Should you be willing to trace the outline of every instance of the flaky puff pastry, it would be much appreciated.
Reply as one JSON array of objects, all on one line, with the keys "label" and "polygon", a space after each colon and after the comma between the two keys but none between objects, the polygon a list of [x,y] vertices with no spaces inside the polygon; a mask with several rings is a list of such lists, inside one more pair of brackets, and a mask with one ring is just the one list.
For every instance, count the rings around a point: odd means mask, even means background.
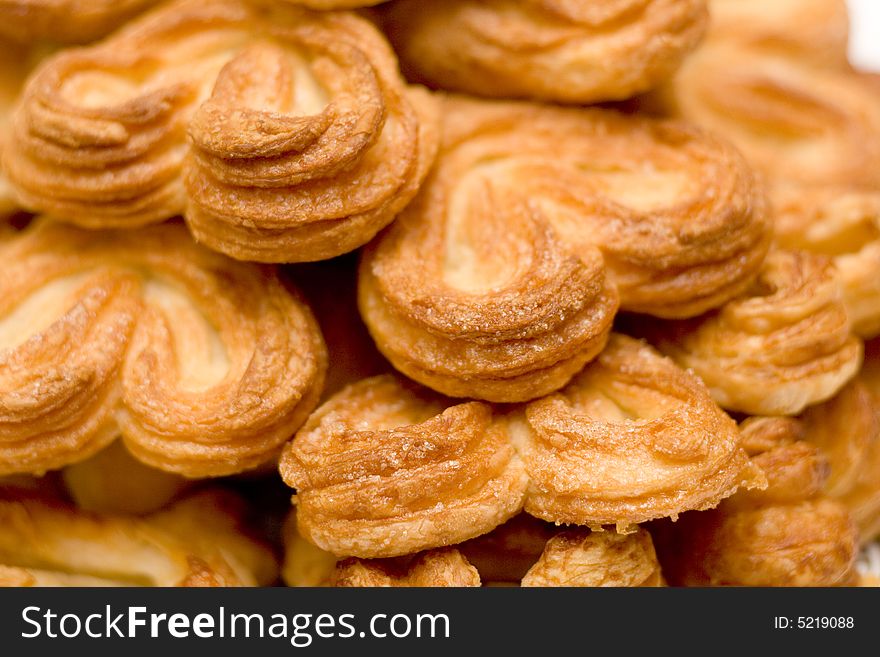
[{"label": "flaky puff pastry", "polygon": [[690,369],[703,379],[717,402],[724,408],[752,414],[777,415],[795,415],[809,405],[829,399],[855,375],[862,361],[862,342],[851,334],[851,326],[832,265],[827,257],[802,252],[775,250],[769,254],[760,274],[748,292],[709,315],[685,322],[657,323],[646,330],[651,341],[683,367]]},{"label": "flaky puff pastry", "polygon": [[527,404],[522,420],[511,423],[514,439],[530,478],[525,511],[550,522],[578,524],[600,529],[604,525],[616,525],[619,532],[650,519],[677,515],[687,510],[711,508],[740,488],[764,487],[764,479],[739,445],[740,435],[734,422],[715,403],[701,381],[641,341],[615,334],[602,354],[558,393]]},{"label": "flaky puff pastry", "polygon": [[157,4],[159,0],[0,0],[0,37],[24,43],[32,43],[36,41],[46,41],[56,43],[85,43],[104,36],[129,19],[152,5]]},{"label": "flaky puff pastry", "polygon": [[391,5],[384,19],[388,34],[400,55],[405,70],[414,77],[439,87],[483,96],[528,98],[575,103],[588,103],[629,98],[652,87],[669,77],[702,37],[708,18],[705,0],[595,0],[587,3],[568,0],[449,0],[427,3],[416,0],[399,0]]},{"label": "flaky puff pastry", "polygon": [[596,532],[580,529],[561,532],[549,540],[539,560],[528,572],[522,580],[522,587],[654,587],[663,586],[664,582],[651,537],[647,530],[641,529],[634,533],[624,535],[611,532]]},{"label": "flaky puff pastry", "polygon": [[807,409],[802,418],[805,428],[805,439],[819,448],[829,463],[830,475],[823,490],[826,495],[843,503],[849,510],[860,531],[860,539],[865,543],[880,535],[880,416],[880,399],[874,397],[860,375],[845,387],[831,400]]},{"label": "flaky puff pastry", "polygon": [[117,440],[90,458],[62,469],[62,479],[69,495],[80,509],[102,513],[144,514],[156,511],[166,506],[192,485],[191,481],[179,475],[153,468],[134,458],[128,451],[121,440]]},{"label": "flaky puff pastry", "polygon": [[336,555],[366,558],[399,556],[457,543],[487,532],[516,514],[522,507],[527,482],[525,471],[509,440],[505,422],[495,417],[491,406],[478,402],[456,403],[386,374],[350,385],[318,408],[285,448],[279,466],[284,481],[296,490],[298,532],[317,546]]},{"label": "flaky puff pastry", "polygon": [[98,45],[59,53],[30,79],[16,117],[3,163],[21,201],[28,207],[86,227],[129,227],[159,221],[182,212],[198,241],[238,259],[275,262],[321,260],[353,249],[368,241],[399,212],[415,192],[436,151],[436,104],[424,90],[407,87],[397,71],[395,55],[376,28],[366,20],[345,11],[320,13],[292,6],[252,4],[241,0],[182,0],[151,12]]},{"label": "flaky puff pastry", "polygon": [[242,501],[230,493],[218,490],[208,490],[181,501],[165,510],[144,518],[120,515],[89,513],[61,503],[6,489],[0,496],[0,585],[15,586],[254,586],[272,584],[277,574],[277,565],[270,549],[248,533],[243,521],[245,509]]},{"label": "flaky puff pastry", "polygon": [[[480,402],[457,403],[388,375],[360,381],[329,399],[309,419],[283,453],[280,468],[284,481],[296,489],[297,531],[315,546],[340,556],[392,557],[454,544],[489,532],[522,509],[549,522],[581,524],[597,528],[611,524],[626,532],[638,522],[713,506],[740,487],[760,487],[765,482],[738,446],[739,436],[734,423],[717,407],[700,381],[644,344],[623,336],[613,336],[607,350],[562,392],[518,408],[502,410]],[[303,545],[303,564],[326,563]]]},{"label": "flaky puff pastry", "polygon": [[360,310],[380,350],[405,375],[446,394],[506,402],[530,400],[561,387],[603,348],[619,300],[623,309],[674,317],[689,317],[721,304],[745,288],[756,273],[768,248],[769,230],[762,195],[742,158],[731,148],[683,124],[624,116],[610,111],[561,109],[522,103],[505,103],[451,98],[444,101],[444,133],[438,162],[418,195],[389,230],[365,250],[359,278]]},{"label": "flaky puff pastry", "polygon": [[711,18],[707,41],[714,42],[724,40],[781,54],[796,60],[805,61],[842,70],[849,68],[847,50],[848,46],[849,22],[846,0],[775,0],[768,2],[761,0],[708,0]]},{"label": "flaky puff pastry", "polygon": [[764,491],[745,491],[725,500],[716,510],[686,514],[677,522],[660,527],[655,533],[664,573],[671,583],[678,585],[801,586],[851,585],[855,580],[854,564],[858,545],[857,530],[844,505],[821,495],[829,470],[828,463],[816,447],[802,440],[802,426],[793,418],[748,418],[742,426],[745,447],[765,473],[769,484]]},{"label": "flaky puff pastry", "polygon": [[271,268],[239,263],[195,245],[182,225],[170,224],[132,231],[95,233],[40,220],[17,238],[0,244],[3,268],[0,272],[0,473],[39,472],[84,460],[121,435],[130,453],[148,465],[194,478],[241,472],[272,459],[317,403],[326,362],[324,346],[312,315],[294,292],[282,284]]}]

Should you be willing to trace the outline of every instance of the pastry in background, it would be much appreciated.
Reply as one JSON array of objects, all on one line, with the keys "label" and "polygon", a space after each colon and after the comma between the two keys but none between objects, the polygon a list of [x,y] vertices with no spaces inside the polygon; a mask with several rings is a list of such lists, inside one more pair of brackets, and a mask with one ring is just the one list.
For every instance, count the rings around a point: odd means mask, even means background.
[{"label": "pastry in background", "polygon": [[[62,502],[11,489],[2,489],[0,493],[0,585],[13,586],[256,586],[272,584],[277,575],[277,563],[270,549],[261,541],[250,536],[244,524],[245,505],[236,495],[217,489],[206,491],[182,500],[163,510],[146,517],[91,513],[74,508]],[[69,549],[74,542],[78,549]]]},{"label": "pastry in background", "polygon": [[559,389],[604,347],[618,303],[622,309],[678,318],[694,316],[728,301],[746,288],[755,277],[769,245],[770,231],[762,194],[748,166],[733,148],[685,124],[625,116],[611,111],[566,109],[529,104],[449,98],[443,103],[444,133],[438,161],[420,192],[391,228],[365,249],[359,277],[360,311],[381,352],[404,374],[444,394],[503,402],[526,401]]},{"label": "pastry in background", "polygon": [[823,495],[823,488],[829,473],[828,463],[818,448],[802,440],[803,428],[795,418],[748,418],[742,425],[744,447],[765,473],[769,484],[765,490],[743,491],[724,501],[715,510],[685,514],[676,522],[655,523],[652,529],[663,572],[670,584],[690,586],[830,586],[851,585],[856,582],[855,563],[858,546],[858,532],[845,506]]},{"label": "pastry in background", "polygon": [[169,224],[129,231],[91,232],[42,220],[0,246],[4,266],[0,276],[0,473],[39,473],[88,459],[121,435],[129,452],[147,465],[189,477],[219,476],[252,469],[273,459],[318,402],[327,358],[316,322],[296,292],[281,283],[272,267],[239,263],[195,244],[181,224]]},{"label": "pastry in background", "polygon": [[860,557],[857,563],[857,568],[859,572],[859,586],[866,587],[880,587],[880,544],[874,543],[867,547]]},{"label": "pastry in background", "polygon": [[128,452],[122,440],[116,440],[92,457],[64,468],[61,475],[68,493],[78,508],[99,513],[114,513],[140,515],[154,512],[166,506],[175,498],[192,486],[192,481],[178,475],[148,466],[135,458]]},{"label": "pastry in background", "polygon": [[703,380],[720,406],[725,409],[758,415],[796,415],[806,407],[829,399],[857,374],[862,361],[862,343],[853,335],[833,266],[826,257],[803,252],[775,250],[770,253],[756,281],[742,296],[727,303],[717,311],[686,322],[646,322],[634,319],[630,323],[632,329],[644,335],[681,366],[691,370]]},{"label": "pastry in background", "polygon": [[295,506],[290,511],[283,524],[282,535],[284,554],[281,571],[281,576],[286,585],[292,587],[308,587],[329,586],[337,564],[339,560],[337,556],[316,546],[301,535],[297,527],[297,514]]},{"label": "pastry in background", "polygon": [[706,40],[712,43],[727,40],[742,45],[779,53],[799,60],[842,70],[849,68],[848,55],[849,18],[846,0],[775,0],[768,2],[761,0],[709,0],[710,26]]},{"label": "pastry in background", "polygon": [[157,4],[159,0],[0,0],[0,37],[28,44],[41,41],[59,44],[83,44],[106,35],[129,19],[151,6]]},{"label": "pastry in background", "polygon": [[[13,109],[27,76],[36,65],[47,53],[48,49],[18,43],[0,38],[0,152],[1,154],[8,136]],[[13,192],[3,173],[2,160],[0,158],[0,230],[2,230],[2,222],[20,210],[19,204],[14,197]]]},{"label": "pastry in background", "polygon": [[352,9],[377,5],[388,0],[255,0],[267,4],[272,2],[294,4],[318,10]]},{"label": "pastry in background", "polygon": [[63,481],[58,471],[52,471],[40,476],[25,474],[8,475],[0,476],[0,489],[14,489],[24,491],[30,491],[45,496],[62,499],[66,496],[67,492]]},{"label": "pastry in background", "polygon": [[563,0],[445,0],[438,2],[399,0],[387,6],[383,23],[398,52],[405,72],[412,78],[440,88],[493,97],[526,98],[581,104],[626,99],[652,88],[669,77],[702,38],[708,18],[705,0],[659,0],[570,2]]},{"label": "pastry in background", "polygon": [[792,186],[775,194],[775,230],[778,243],[786,248],[805,250],[827,256],[833,260],[845,304],[856,334],[867,339],[880,334],[880,188],[875,192],[828,188],[820,188],[811,191]]},{"label": "pastry in background", "polygon": [[830,463],[831,472],[824,490],[827,495],[845,504],[859,528],[862,544],[880,538],[880,343],[874,340],[866,343],[864,365],[858,376],[828,402],[809,408],[802,417],[805,427],[805,438],[820,448]]},{"label": "pastry in background", "polygon": [[28,208],[87,228],[132,227],[158,222],[182,213],[198,241],[238,259],[268,262],[314,261],[333,257],[364,244],[393,219],[415,193],[435,154],[437,117],[434,99],[422,89],[407,86],[399,75],[395,55],[379,31],[367,20],[349,12],[315,12],[282,3],[267,5],[236,0],[183,0],[162,6],[132,22],[99,45],[59,52],[27,82],[2,164],[19,200]]},{"label": "pastry in background", "polygon": [[644,107],[694,122],[733,142],[766,178],[778,243],[787,249],[802,249],[833,257],[855,333],[867,339],[880,333],[880,246],[880,89],[869,75],[857,73],[846,64],[846,11],[842,0],[816,0],[761,3],[751,0],[715,0],[711,5],[718,10],[707,40],[683,65],[673,80],[643,103]]},{"label": "pastry in background", "polygon": [[772,187],[798,184],[803,187],[834,188],[875,191],[880,187],[880,105],[875,91],[857,73],[815,66],[798,58],[775,51],[709,40],[689,58],[675,77],[654,99],[666,113],[691,121],[729,140],[738,147],[752,164],[767,176]]},{"label": "pastry in background", "polygon": [[348,385],[369,377],[391,372],[391,366],[376,348],[358,312],[357,303],[357,259],[355,253],[316,263],[303,263],[292,267],[287,270],[298,289],[302,291],[317,320],[328,350],[328,366],[321,401],[324,401]]},{"label": "pastry in background", "polygon": [[701,381],[644,343],[621,335],[613,335],[606,350],[559,392],[526,405],[521,419],[511,423],[511,433],[530,479],[524,510],[549,522],[584,525],[600,530],[603,525],[613,525],[623,533],[639,523],[662,517],[675,517],[686,510],[711,508],[740,488],[764,488],[764,478],[742,449],[736,424],[717,406]]},{"label": "pastry in background", "polygon": [[519,586],[529,569],[537,563],[550,539],[560,532],[558,527],[527,514],[521,513],[488,533],[465,542],[457,546],[460,551],[479,572],[482,583],[489,586]]}]

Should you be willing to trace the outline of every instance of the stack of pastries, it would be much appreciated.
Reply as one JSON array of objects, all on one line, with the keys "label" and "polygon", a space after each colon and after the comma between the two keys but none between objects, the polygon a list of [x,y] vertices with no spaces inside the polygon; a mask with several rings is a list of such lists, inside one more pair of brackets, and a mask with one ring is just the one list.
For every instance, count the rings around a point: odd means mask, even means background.
[{"label": "stack of pastries", "polygon": [[0,529],[0,585],[307,586],[848,586],[880,584],[880,324],[880,81],[846,62],[848,19],[844,0],[443,0],[123,0],[0,0]]}]

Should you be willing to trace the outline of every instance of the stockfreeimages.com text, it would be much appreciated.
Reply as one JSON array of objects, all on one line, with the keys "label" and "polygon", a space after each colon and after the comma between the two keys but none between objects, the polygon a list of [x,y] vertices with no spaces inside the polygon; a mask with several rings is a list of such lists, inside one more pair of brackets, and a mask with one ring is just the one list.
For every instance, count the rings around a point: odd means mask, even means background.
[{"label": "stockfreeimages.com text", "polygon": [[407,637],[428,638],[450,638],[450,620],[446,614],[375,614],[370,616],[360,629],[355,614],[336,614],[230,613],[222,606],[213,613],[200,613],[193,615],[181,613],[150,613],[145,606],[133,606],[114,611],[108,604],[102,612],[86,614],[66,613],[60,615],[49,608],[27,606],[21,612],[25,626],[21,634],[23,638],[47,637],[52,638],[158,638],[162,637],[183,638],[194,637],[208,639],[235,638],[266,638],[287,639],[294,647],[307,647],[317,638],[403,638]]}]

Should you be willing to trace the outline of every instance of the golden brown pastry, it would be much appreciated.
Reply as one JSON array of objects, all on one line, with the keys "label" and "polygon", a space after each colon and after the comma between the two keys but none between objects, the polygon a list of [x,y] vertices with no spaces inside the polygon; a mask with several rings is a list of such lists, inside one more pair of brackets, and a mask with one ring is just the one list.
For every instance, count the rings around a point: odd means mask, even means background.
[{"label": "golden brown pastry", "polygon": [[665,585],[650,534],[644,529],[640,529],[635,533],[625,534],[603,531],[594,532],[582,529],[561,532],[549,540],[539,560],[528,572],[521,582],[523,587],[657,587]]},{"label": "golden brown pastry", "polygon": [[364,19],[346,12],[318,13],[292,6],[251,4],[242,0],[181,0],[153,11],[94,47],[60,52],[28,82],[3,161],[8,175],[23,205],[85,227],[131,227],[159,221],[182,212],[198,241],[238,259],[279,262],[320,260],[347,252],[366,242],[393,219],[414,194],[436,150],[435,101],[423,90],[407,87],[397,71],[395,56],[377,29]]},{"label": "golden brown pastry", "polygon": [[279,468],[285,482],[296,489],[297,522],[299,533],[317,546],[336,555],[368,558],[400,556],[457,543],[487,532],[516,514],[522,507],[527,482],[524,468],[511,446],[504,421],[494,417],[490,405],[478,402],[456,403],[386,374],[351,385],[330,399],[314,413],[283,452]]},{"label": "golden brown pastry", "polygon": [[752,414],[775,415],[795,415],[809,405],[829,399],[857,373],[862,359],[862,344],[851,333],[851,327],[832,265],[825,256],[777,250],[769,255],[758,278],[746,294],[728,303],[715,313],[687,322],[670,322],[647,329],[651,340],[682,367],[690,369],[703,379],[717,402],[724,408]]},{"label": "golden brown pastry", "polygon": [[677,515],[685,510],[712,508],[739,488],[763,487],[763,478],[739,446],[740,437],[735,424],[712,400],[704,384],[641,341],[615,334],[604,352],[559,392],[526,405],[523,420],[512,425],[517,447],[530,478],[524,510],[550,522],[578,524],[600,529],[602,525],[616,525],[619,532],[650,519]]},{"label": "golden brown pastry", "polygon": [[41,40],[59,43],[85,43],[104,36],[129,19],[150,6],[156,4],[159,0],[0,0],[0,36],[23,43],[30,43]]},{"label": "golden brown pastry", "polygon": [[[457,403],[389,375],[364,380],[331,397],[310,418],[282,454],[280,470],[285,482],[296,489],[297,531],[303,536],[287,541],[295,547],[302,538],[335,555],[368,558],[393,557],[458,543],[493,530],[522,509],[547,521],[596,527],[612,524],[623,530],[645,520],[713,506],[740,487],[762,487],[763,477],[739,448],[737,426],[715,405],[702,383],[644,344],[623,336],[614,336],[605,352],[561,393],[531,403],[520,409],[501,410],[479,402]],[[493,538],[489,536],[461,548],[480,568],[495,557],[480,558],[480,553],[506,552],[514,527]],[[311,581],[326,579],[326,575],[311,576],[311,566],[324,573],[327,561],[303,546],[303,568],[291,574],[288,580]],[[487,581],[510,581],[510,576],[493,572],[491,562],[486,569]],[[536,534],[526,523],[524,534]]]},{"label": "golden brown pastry", "polygon": [[745,491],[725,500],[716,510],[684,514],[679,521],[658,527],[654,535],[664,574],[674,585],[803,586],[851,585],[855,580],[854,564],[858,545],[857,530],[844,505],[820,495],[829,471],[828,465],[817,448],[800,440],[803,430],[796,419],[778,417],[774,418],[751,418],[742,425],[745,447],[766,474],[769,484],[765,491]]},{"label": "golden brown pastry", "polygon": [[454,548],[427,551],[416,557],[405,566],[401,566],[384,561],[373,560],[369,561],[353,558],[343,560],[336,566],[331,585],[340,587],[480,587],[480,578],[476,569]]},{"label": "golden brown pastry", "polygon": [[205,491],[146,518],[88,513],[64,504],[6,489],[0,496],[0,585],[15,586],[252,586],[272,584],[277,574],[277,563],[268,547],[248,535],[243,525],[243,503],[232,494],[218,490]]},{"label": "golden brown pastry", "polygon": [[594,0],[587,3],[568,0],[446,0],[428,3],[417,0],[400,0],[390,5],[385,25],[408,73],[435,86],[484,96],[529,98],[576,103],[587,103],[628,98],[653,87],[670,76],[702,37],[708,18],[705,0]]},{"label": "golden brown pastry", "polygon": [[530,586],[659,586],[664,585],[650,535],[644,528],[629,534],[578,529],[562,531],[531,516],[521,514],[488,533],[451,548],[436,549],[414,555],[385,559],[367,559],[349,558],[341,560],[304,539],[296,529],[296,513],[294,509],[285,524],[285,558],[282,572],[286,583],[291,586],[373,587]]},{"label": "golden brown pastry", "polygon": [[762,196],[749,169],[734,150],[682,124],[655,121],[598,110],[576,110],[451,98],[443,104],[445,127],[439,160],[418,196],[388,231],[365,250],[359,280],[360,310],[381,352],[405,375],[446,394],[508,402],[532,399],[560,388],[603,348],[620,297],[621,308],[669,317],[689,317],[721,304],[743,290],[755,275],[768,248],[769,232]]},{"label": "golden brown pastry", "polygon": [[70,496],[79,509],[101,513],[118,513],[139,515],[154,512],[166,506],[192,484],[182,476],[147,466],[132,456],[125,447],[123,441],[117,440],[90,458],[66,467],[62,472],[63,481]]},{"label": "golden brown pastry", "polygon": [[860,537],[863,542],[871,541],[880,534],[880,419],[878,415],[879,406],[868,388],[859,377],[845,387],[832,400],[808,409],[802,418],[806,429],[805,438],[820,449],[830,463],[830,474],[824,489],[826,495],[843,503],[849,510],[860,531]]},{"label": "golden brown pastry", "polygon": [[861,541],[866,544],[880,536],[880,414],[880,341],[872,340],[865,345],[865,362],[859,375],[835,397],[824,404],[808,409],[803,418],[807,431],[807,439],[819,446],[830,461],[831,473],[825,489],[827,494],[845,504],[859,528]]},{"label": "golden brown pastry", "polygon": [[800,61],[806,61],[843,70],[849,68],[847,51],[849,28],[849,18],[845,0],[775,0],[768,2],[761,0],[708,0],[711,18],[707,41],[712,43],[724,40],[781,54]]},{"label": "golden brown pastry", "polygon": [[[287,52],[274,45],[257,43],[243,51],[220,71],[211,97],[195,112],[188,131],[194,148],[184,174],[188,201],[185,217],[198,241],[239,259],[263,261],[311,261],[330,258],[363,245],[392,220],[414,196],[434,157],[437,139],[435,102],[425,91],[403,85],[392,50],[371,23],[350,14],[313,14],[297,11],[284,30],[266,18],[260,29],[290,45]],[[304,50],[310,54],[291,66],[290,59]]]},{"label": "golden brown pastry", "polygon": [[280,282],[271,268],[239,263],[195,245],[182,225],[168,224],[134,231],[94,233],[41,220],[17,237],[0,244],[3,269],[0,273],[0,473],[40,472],[85,460],[121,435],[129,452],[148,465],[192,477],[215,476],[248,470],[272,459],[317,403],[327,356],[315,321],[298,296]]}]

